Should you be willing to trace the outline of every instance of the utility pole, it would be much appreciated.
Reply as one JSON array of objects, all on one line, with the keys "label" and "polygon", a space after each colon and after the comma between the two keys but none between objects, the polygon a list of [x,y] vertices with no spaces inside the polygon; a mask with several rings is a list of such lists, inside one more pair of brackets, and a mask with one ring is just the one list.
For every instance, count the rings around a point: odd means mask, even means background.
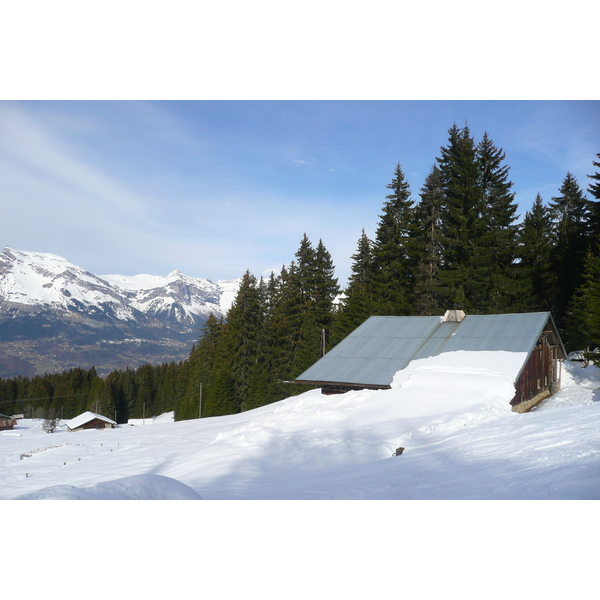
[{"label": "utility pole", "polygon": [[143,425],[145,425],[145,404],[147,403],[143,402]]},{"label": "utility pole", "polygon": [[326,345],[325,339],[326,333],[325,335],[325,330],[323,327],[321,334],[321,357],[325,355],[325,351]]},{"label": "utility pole", "polygon": [[202,402],[202,397],[203,385],[201,382],[199,385],[199,418],[201,418]]}]

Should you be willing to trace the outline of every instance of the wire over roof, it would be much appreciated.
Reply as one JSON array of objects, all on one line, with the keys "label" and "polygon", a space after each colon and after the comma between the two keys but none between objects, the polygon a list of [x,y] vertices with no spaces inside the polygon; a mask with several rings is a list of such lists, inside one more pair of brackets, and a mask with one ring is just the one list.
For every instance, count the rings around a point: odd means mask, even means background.
[{"label": "wire over roof", "polygon": [[474,351],[494,351],[525,352],[529,355],[546,327],[551,326],[564,356],[564,350],[549,312],[490,315],[468,315],[458,322],[444,322],[440,316],[372,316],[296,379],[296,383],[341,384],[371,387],[389,387],[396,372],[404,368],[413,360],[461,350]]}]

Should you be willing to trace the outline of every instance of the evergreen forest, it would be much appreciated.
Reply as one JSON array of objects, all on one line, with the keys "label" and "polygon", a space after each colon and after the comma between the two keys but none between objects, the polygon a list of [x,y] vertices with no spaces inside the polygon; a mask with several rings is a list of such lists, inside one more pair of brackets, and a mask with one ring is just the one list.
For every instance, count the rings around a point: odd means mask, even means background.
[{"label": "evergreen forest", "polygon": [[441,315],[452,305],[462,306],[467,314],[551,311],[568,350],[600,347],[600,153],[591,162],[586,191],[568,171],[555,195],[546,201],[538,193],[530,210],[520,217],[504,153],[487,134],[477,142],[466,127],[453,125],[417,196],[411,191],[399,163],[392,174],[373,240],[362,231],[352,258],[351,275],[344,289],[338,283],[332,258],[321,239],[316,245],[304,235],[291,262],[271,277],[258,279],[248,271],[243,275],[237,297],[225,318],[209,317],[186,361],[114,371],[102,378],[94,370],[75,369],[43,376],[0,379],[0,413],[71,418],[88,409],[124,423],[129,418],[142,418],[174,410],[177,420],[232,414],[261,406],[307,390],[290,382],[371,315]]}]

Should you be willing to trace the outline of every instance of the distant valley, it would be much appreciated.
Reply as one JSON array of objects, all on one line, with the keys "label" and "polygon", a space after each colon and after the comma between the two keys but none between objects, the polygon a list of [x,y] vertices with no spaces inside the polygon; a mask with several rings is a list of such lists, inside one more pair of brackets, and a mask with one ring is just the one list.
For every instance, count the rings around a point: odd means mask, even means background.
[{"label": "distant valley", "polygon": [[167,276],[141,275],[132,276],[114,275],[97,276],[56,255],[22,251],[6,247],[0,254],[0,377],[30,376],[78,367],[89,368],[93,365],[100,374],[128,367],[134,368],[145,363],[156,364],[185,359],[200,333],[200,329],[210,314],[225,315],[234,300],[240,280],[222,280],[214,283],[209,280],[189,277],[176,270]]}]

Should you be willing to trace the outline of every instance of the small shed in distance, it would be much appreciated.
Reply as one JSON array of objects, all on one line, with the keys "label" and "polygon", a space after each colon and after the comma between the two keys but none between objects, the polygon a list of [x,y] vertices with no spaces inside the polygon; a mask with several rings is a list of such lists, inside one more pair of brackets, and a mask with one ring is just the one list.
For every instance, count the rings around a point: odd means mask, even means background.
[{"label": "small shed in distance", "polygon": [[116,426],[116,422],[104,416],[88,411],[87,411],[70,420],[65,423],[67,427],[68,431],[76,431],[88,429],[99,429],[112,428]]},{"label": "small shed in distance", "polygon": [[14,425],[16,425],[16,420],[12,417],[7,415],[1,414],[0,415],[0,430],[6,430],[13,429]]},{"label": "small shed in distance", "polygon": [[489,315],[467,315],[461,310],[448,310],[444,316],[372,316],[296,379],[297,383],[319,385],[325,395],[359,389],[389,389],[395,373],[404,368],[413,360],[455,351],[502,351],[526,353],[526,358],[514,381],[516,393],[510,404],[515,412],[527,411],[545,398],[561,388],[561,361],[567,356],[550,312]]}]

